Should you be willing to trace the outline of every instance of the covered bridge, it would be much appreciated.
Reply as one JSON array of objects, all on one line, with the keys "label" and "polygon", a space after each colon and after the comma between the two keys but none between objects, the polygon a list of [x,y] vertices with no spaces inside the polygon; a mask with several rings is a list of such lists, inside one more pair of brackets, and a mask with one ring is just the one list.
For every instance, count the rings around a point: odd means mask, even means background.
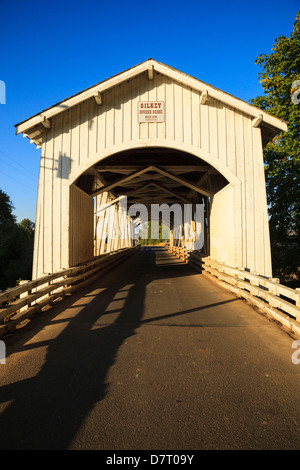
[{"label": "covered bridge", "polygon": [[[119,205],[119,196],[127,196],[128,206],[140,201],[148,207],[153,203],[205,204],[205,241],[203,249],[210,257],[233,267],[244,267],[265,276],[272,276],[267,206],[264,171],[263,146],[279,133],[287,129],[286,123],[237,98],[157,61],[150,59],[70,97],[16,125],[16,133],[28,138],[41,150],[35,234],[33,279],[92,259],[99,254],[133,244],[132,237],[127,235],[122,239],[99,238],[99,224],[106,224],[98,208],[109,202]],[[183,237],[178,243],[186,243]]]}]

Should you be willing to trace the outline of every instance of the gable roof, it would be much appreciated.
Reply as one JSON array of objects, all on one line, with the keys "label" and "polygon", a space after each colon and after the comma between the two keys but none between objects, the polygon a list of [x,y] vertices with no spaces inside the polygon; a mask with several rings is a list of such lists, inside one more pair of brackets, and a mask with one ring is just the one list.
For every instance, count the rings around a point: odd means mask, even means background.
[{"label": "gable roof", "polygon": [[167,65],[163,64],[152,59],[148,60],[109,78],[74,95],[65,99],[33,116],[15,125],[16,130],[16,134],[23,133],[23,137],[27,137],[39,147],[41,143],[43,130],[47,127],[50,127],[50,119],[70,108],[80,103],[93,97],[100,103],[101,99],[101,93],[122,83],[140,74],[148,71],[149,77],[153,76],[153,70],[163,75],[167,76],[175,81],[207,95],[219,101],[252,117],[255,121],[255,125],[261,125],[264,144],[269,141],[281,131],[287,131],[287,123],[244,101],[199,80]]}]

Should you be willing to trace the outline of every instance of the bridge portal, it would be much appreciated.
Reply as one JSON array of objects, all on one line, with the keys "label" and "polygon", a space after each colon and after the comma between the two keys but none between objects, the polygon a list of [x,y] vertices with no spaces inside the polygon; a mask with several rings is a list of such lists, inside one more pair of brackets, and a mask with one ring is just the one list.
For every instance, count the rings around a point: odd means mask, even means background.
[{"label": "bridge portal", "polygon": [[[267,205],[264,173],[263,146],[281,132],[287,129],[286,123],[226,93],[159,62],[150,59],[73,96],[16,125],[16,133],[29,138],[41,150],[35,237],[33,279],[87,261],[100,254],[134,244],[130,230],[123,238],[113,238],[108,230],[106,238],[98,235],[108,228],[101,210],[107,203],[116,208],[115,214],[120,214],[120,198],[126,195],[128,207],[140,202],[149,208],[151,204],[202,204],[204,208],[204,252],[213,258],[234,267],[243,267],[266,276],[272,277]],[[183,237],[173,243],[185,245],[188,241]],[[128,227],[133,219],[126,214]]]}]

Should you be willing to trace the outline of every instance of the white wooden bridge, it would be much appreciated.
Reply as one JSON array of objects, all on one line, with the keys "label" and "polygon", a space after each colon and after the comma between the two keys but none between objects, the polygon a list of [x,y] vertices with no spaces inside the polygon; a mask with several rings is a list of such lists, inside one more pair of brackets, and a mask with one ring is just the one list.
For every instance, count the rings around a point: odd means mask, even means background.
[{"label": "white wooden bridge", "polygon": [[[191,314],[182,324],[193,340],[190,345],[204,344],[203,351],[211,351],[211,336],[221,324],[230,333],[224,340],[217,335],[227,353],[228,366],[240,371],[239,380],[232,393],[244,391],[246,376],[254,382],[259,379],[253,365],[253,374],[245,374],[230,354],[243,354],[239,336],[232,344],[232,325],[251,328],[258,310],[273,321],[266,323],[257,319],[257,327],[252,332],[260,346],[263,342],[258,332],[263,331],[267,342],[262,347],[266,359],[262,371],[270,363],[271,337],[275,338],[278,323],[294,337],[300,335],[300,291],[286,287],[273,278],[264,172],[263,147],[279,133],[287,130],[286,123],[228,94],[153,59],[138,65],[58,103],[16,125],[16,132],[28,138],[41,151],[32,279],[0,294],[0,337],[7,339],[11,357],[0,375],[4,387],[3,406],[16,396],[16,404],[4,411],[0,447],[89,448],[109,448],[111,442],[129,449],[136,442],[116,424],[103,440],[92,443],[99,430],[91,435],[92,430],[102,419],[110,430],[112,419],[121,412],[113,408],[112,416],[106,416],[110,405],[100,408],[106,389],[104,379],[112,365],[120,359],[129,369],[142,352],[138,341],[128,347],[124,338],[131,338],[146,325],[157,322],[165,329],[176,325],[160,322]],[[171,219],[170,236],[165,246],[148,252],[138,246],[132,226],[136,221],[145,222],[133,210],[140,204],[149,211],[153,204],[193,208],[190,225],[197,228],[196,209],[200,204],[203,209],[203,219],[200,225],[203,243],[199,249],[195,237],[187,238],[182,218],[180,238],[175,236],[178,223]],[[220,425],[221,448],[272,447],[296,448],[299,444],[299,429],[290,427],[294,421],[300,422],[297,392],[280,411],[282,429],[268,413],[253,424],[253,439],[241,433],[235,443],[225,442],[227,421]],[[81,343],[80,350],[91,357],[91,388],[83,392],[78,382],[78,394],[73,401],[65,402],[54,439],[50,425],[43,438],[39,431],[48,411],[39,395],[45,381],[51,400],[44,396],[47,403],[65,393],[78,378],[86,379],[85,373],[77,368],[78,352],[74,346],[76,340]],[[163,444],[199,448],[192,438],[205,417],[196,413],[196,428],[174,418],[168,431],[187,426],[190,432],[162,442],[149,408],[147,426],[136,439],[141,449],[148,435],[155,436],[156,449]],[[20,352],[28,394],[38,395],[40,404],[32,410],[35,427],[25,434],[27,402],[19,386],[4,385],[20,379],[17,364]],[[154,360],[159,375],[168,346],[171,357],[179,353],[170,334],[162,352],[159,335],[146,340],[150,351],[154,343],[160,353],[147,363],[150,371]],[[56,354],[68,352],[66,363],[67,374],[57,388],[47,386],[54,381],[53,371],[60,368]],[[38,347],[48,347],[46,366],[32,372],[30,364],[40,363],[40,355],[26,351],[35,340]],[[294,391],[299,374],[286,358],[283,376]],[[139,389],[134,388],[122,410],[126,422],[130,408],[139,403]],[[250,397],[249,420],[254,418],[257,402],[264,396],[255,389]],[[88,426],[72,441],[82,422],[82,417],[93,409]],[[201,355],[201,365],[189,380],[199,380],[208,367]],[[279,336],[279,355],[289,351],[289,339]],[[151,403],[150,389],[154,379],[149,376],[145,381],[145,401]],[[184,375],[190,354],[199,357],[197,348],[186,353],[181,364]],[[196,326],[210,326],[206,337],[194,336]],[[214,373],[212,357],[209,376],[218,389],[218,368]],[[203,447],[218,448],[203,430]],[[173,388],[162,401],[173,410]],[[278,403],[282,396],[274,378],[272,389]],[[237,418],[241,429],[245,429],[247,418]],[[247,361],[254,361],[256,356],[251,346]],[[33,387],[28,389],[27,378],[35,375]],[[206,409],[216,405],[209,394]],[[17,415],[19,425],[7,431]],[[39,334],[32,319],[42,322]],[[122,344],[126,356],[116,356]],[[49,310],[49,326],[46,318],[39,314]],[[175,389],[186,379],[180,374]],[[58,331],[60,322],[66,326],[66,332]],[[98,377],[98,367],[103,368],[103,380]],[[121,398],[114,387],[115,404]],[[262,428],[269,423],[271,428],[265,435]],[[120,219],[125,223],[125,230],[119,231]],[[194,405],[195,393],[186,396]],[[274,437],[273,444],[260,436]],[[179,334],[181,343],[183,349],[188,345]],[[208,383],[200,382],[204,390],[209,390]],[[28,338],[31,327],[36,340]],[[125,196],[128,213],[121,204]],[[123,383],[113,376],[112,384]],[[140,413],[146,412],[143,400]],[[91,353],[91,341],[97,354]],[[26,336],[25,346],[18,346]],[[16,335],[16,343],[9,342]]]},{"label": "white wooden bridge", "polygon": [[[263,146],[279,133],[287,129],[286,123],[228,94],[153,59],[142,63],[73,96],[16,125],[17,134],[21,133],[41,150],[33,267],[33,284],[27,285],[31,293],[32,286],[42,285],[42,279],[59,282],[60,289],[65,285],[60,276],[73,279],[74,273],[82,272],[80,265],[89,266],[94,274],[101,265],[103,255],[135,246],[132,231],[125,229],[125,234],[113,236],[121,211],[120,198],[126,195],[128,208],[140,203],[149,209],[152,204],[204,205],[204,222],[201,227],[205,244],[198,254],[217,263],[213,267],[225,265],[235,274],[237,269],[252,273],[276,283],[270,290],[272,296],[283,293],[272,276],[272,270],[263,156]],[[170,235],[170,244],[183,250],[194,251],[184,236],[174,240],[174,223]],[[295,307],[299,307],[299,293],[295,290],[285,290],[282,306],[289,298]],[[114,208],[113,220],[109,210],[100,211],[109,205]],[[259,286],[261,282],[252,278],[245,281]],[[290,306],[288,313],[297,318],[297,312]],[[272,298],[271,306],[276,308],[279,304]],[[127,215],[128,228],[133,218]],[[26,286],[20,286],[19,291],[26,292]],[[258,292],[251,288],[250,296]]]}]

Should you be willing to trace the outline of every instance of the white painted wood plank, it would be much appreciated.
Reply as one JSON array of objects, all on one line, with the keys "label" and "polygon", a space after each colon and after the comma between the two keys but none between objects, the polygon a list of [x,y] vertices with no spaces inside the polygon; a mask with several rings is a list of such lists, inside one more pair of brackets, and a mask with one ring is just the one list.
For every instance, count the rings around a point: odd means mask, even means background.
[{"label": "white painted wood plank", "polygon": [[209,152],[210,152],[209,137],[209,113],[208,115],[209,109],[208,107],[205,103],[204,105],[200,105],[200,115],[201,135],[201,147],[204,151]]},{"label": "white painted wood plank", "polygon": [[[109,210],[106,210],[104,215],[103,228],[101,241],[100,250],[100,254],[102,254],[106,252],[106,235],[108,231],[109,219]],[[106,194],[106,197],[103,203],[105,204],[110,202],[110,199],[108,193],[104,193],[105,196]]]},{"label": "white painted wood plank", "polygon": [[71,172],[77,169],[79,165],[80,159],[80,144],[79,146],[80,138],[80,133],[79,129],[80,125],[79,121],[80,119],[80,107],[78,106],[74,108],[73,107],[70,111],[70,116],[71,122],[70,126],[71,138]]},{"label": "white painted wood plank", "polygon": [[226,146],[227,160],[227,164],[229,168],[235,175],[237,174],[236,159],[236,139],[235,132],[236,134],[235,123],[235,115],[234,111],[230,108],[226,107]]},{"label": "white painted wood plank", "polygon": [[43,209],[44,215],[44,239],[43,244],[46,248],[44,254],[44,272],[45,274],[53,272],[53,203],[53,173],[54,169],[53,152],[54,139],[53,130],[53,125],[47,132],[49,139],[47,142],[45,149],[45,156],[44,165],[45,169],[44,194],[44,205]]},{"label": "white painted wood plank", "polygon": [[114,237],[112,241],[112,250],[114,251],[118,249],[119,247],[119,208],[117,204],[114,208],[115,208],[115,212],[114,231]]},{"label": "white painted wood plank", "polygon": [[[149,83],[147,76],[144,74],[139,76],[139,100],[137,101],[149,101],[148,83]],[[149,123],[143,122],[139,124],[139,138],[142,139],[147,139],[149,136]]]},{"label": "white painted wood plank", "polygon": [[131,82],[127,82],[122,85],[122,90],[123,112],[123,142],[127,142],[131,140],[132,134],[132,84]]},{"label": "white painted wood plank", "polygon": [[235,113],[236,135],[236,147],[237,169],[237,177],[241,180],[242,184],[241,189],[241,213],[242,234],[243,248],[242,246],[243,255],[242,262],[242,266],[246,267],[248,262],[247,257],[247,233],[246,216],[245,179],[244,146],[244,136],[243,115],[240,113]]},{"label": "white painted wood plank", "polygon": [[217,115],[218,137],[218,155],[220,160],[226,165],[227,165],[227,156],[226,135],[226,110],[225,105],[219,102],[216,102]]},{"label": "white painted wood plank", "polygon": [[192,144],[197,147],[201,147],[200,132],[200,108],[199,93],[196,92],[192,90],[191,93],[192,118]]},{"label": "white painted wood plank", "polygon": [[175,140],[181,142],[183,141],[183,92],[182,88],[178,83],[174,83],[174,107],[175,129]]},{"label": "white painted wood plank", "polygon": [[96,153],[99,154],[106,146],[106,103],[105,105],[106,100],[105,96],[102,96],[102,105],[97,107],[97,144]]},{"label": "white painted wood plank", "polygon": [[93,225],[94,207],[93,198],[89,197],[82,191],[73,184],[70,189],[70,204],[71,210],[70,237],[71,241],[70,248],[70,264],[75,265],[89,260],[93,258]]},{"label": "white painted wood plank", "polygon": [[[160,74],[155,73],[155,78],[157,93],[157,101],[161,101],[166,102],[165,89],[165,82],[164,77]],[[165,121],[161,123],[157,123],[157,133],[156,137],[159,139],[165,139],[166,135],[166,123]],[[166,114],[166,110],[165,108],[165,112]]]},{"label": "white painted wood plank", "polygon": [[89,116],[88,125],[88,151],[87,158],[88,160],[93,159],[97,151],[97,109],[98,107],[95,101],[96,100],[91,99],[88,103],[88,118]]},{"label": "white painted wood plank", "polygon": [[272,267],[270,245],[269,225],[268,221],[267,202],[264,165],[263,153],[261,143],[261,130],[258,128],[253,128],[252,131],[253,151],[254,163],[253,172],[255,196],[254,216],[255,224],[255,236],[256,258],[256,271],[265,275],[272,277]]},{"label": "white painted wood plank", "polygon": [[106,147],[109,148],[113,146],[114,144],[114,116],[115,112],[114,107],[114,89],[110,90],[108,90],[104,97],[105,101],[106,121],[105,129],[106,137]]},{"label": "white painted wood plank", "polygon": [[192,118],[191,97],[191,90],[187,88],[184,87],[182,91],[183,107],[183,139],[185,143],[190,144],[192,143]]},{"label": "white painted wood plank", "polygon": [[68,111],[63,114],[63,125],[62,148],[62,180],[61,215],[62,234],[61,235],[61,264],[62,268],[69,268],[69,177],[71,169],[71,145],[70,122],[70,111]]},{"label": "white painted wood plank", "polygon": [[[154,73],[153,78],[152,80],[148,80],[147,85],[148,83],[148,100],[151,101],[157,101],[157,93],[156,88],[157,82],[156,73]],[[157,128],[158,124],[153,122],[149,123],[148,124],[149,138],[154,140],[157,136]]]},{"label": "white painted wood plank", "polygon": [[114,138],[114,145],[116,145],[122,143],[123,139],[123,120],[122,99],[122,93],[121,86],[119,86],[114,89],[114,127],[115,131]]},{"label": "white painted wood plank", "polygon": [[45,164],[45,153],[46,141],[47,139],[45,135],[43,141],[41,148],[40,166],[39,170],[38,191],[37,195],[36,216],[34,242],[33,268],[32,273],[32,279],[36,279],[44,274],[44,247],[43,243],[44,239],[43,235],[44,227],[44,194]]},{"label": "white painted wood plank", "polygon": [[165,81],[166,105],[166,139],[169,140],[174,140],[175,138],[175,120],[174,97],[174,85],[172,81],[167,77],[165,77]]},{"label": "white painted wood plank", "polygon": [[113,249],[113,241],[115,225],[115,211],[113,206],[110,206],[110,207],[108,210],[109,217],[108,222],[108,229],[107,248],[107,252],[111,252]]},{"label": "white painted wood plank", "polygon": [[80,109],[80,164],[81,162],[85,164],[88,157],[88,126],[89,122],[88,109],[88,102],[86,101],[81,104]]},{"label": "white painted wood plank", "polygon": [[209,123],[209,147],[210,151],[214,156],[218,157],[219,151],[218,152],[219,143],[218,138],[219,140],[218,131],[217,108],[217,104],[215,100],[211,99],[210,100],[210,105],[203,105],[208,107]]},{"label": "white painted wood plank", "polygon": [[255,240],[255,227],[256,223],[254,215],[254,209],[255,187],[253,173],[253,159],[252,136],[252,132],[251,119],[243,117],[244,131],[245,164],[246,194],[246,213],[247,235],[247,255],[248,263],[247,267],[256,272]]},{"label": "white painted wood plank", "polygon": [[62,175],[63,177],[62,168],[63,157],[62,150],[62,115],[60,113],[52,124],[54,133],[53,134],[53,184],[53,211],[52,215],[53,219],[52,221],[53,231],[53,270],[56,271],[62,267],[61,262],[62,249],[61,245],[62,227]]},{"label": "white painted wood plank", "polygon": [[132,133],[131,131],[133,141],[137,141],[139,139],[140,135],[140,131],[137,114],[138,112],[138,101],[140,101],[139,92],[139,77],[135,77],[131,82],[131,87],[132,91],[131,97],[132,95],[131,102],[131,116],[132,120],[131,124],[132,126]]}]

